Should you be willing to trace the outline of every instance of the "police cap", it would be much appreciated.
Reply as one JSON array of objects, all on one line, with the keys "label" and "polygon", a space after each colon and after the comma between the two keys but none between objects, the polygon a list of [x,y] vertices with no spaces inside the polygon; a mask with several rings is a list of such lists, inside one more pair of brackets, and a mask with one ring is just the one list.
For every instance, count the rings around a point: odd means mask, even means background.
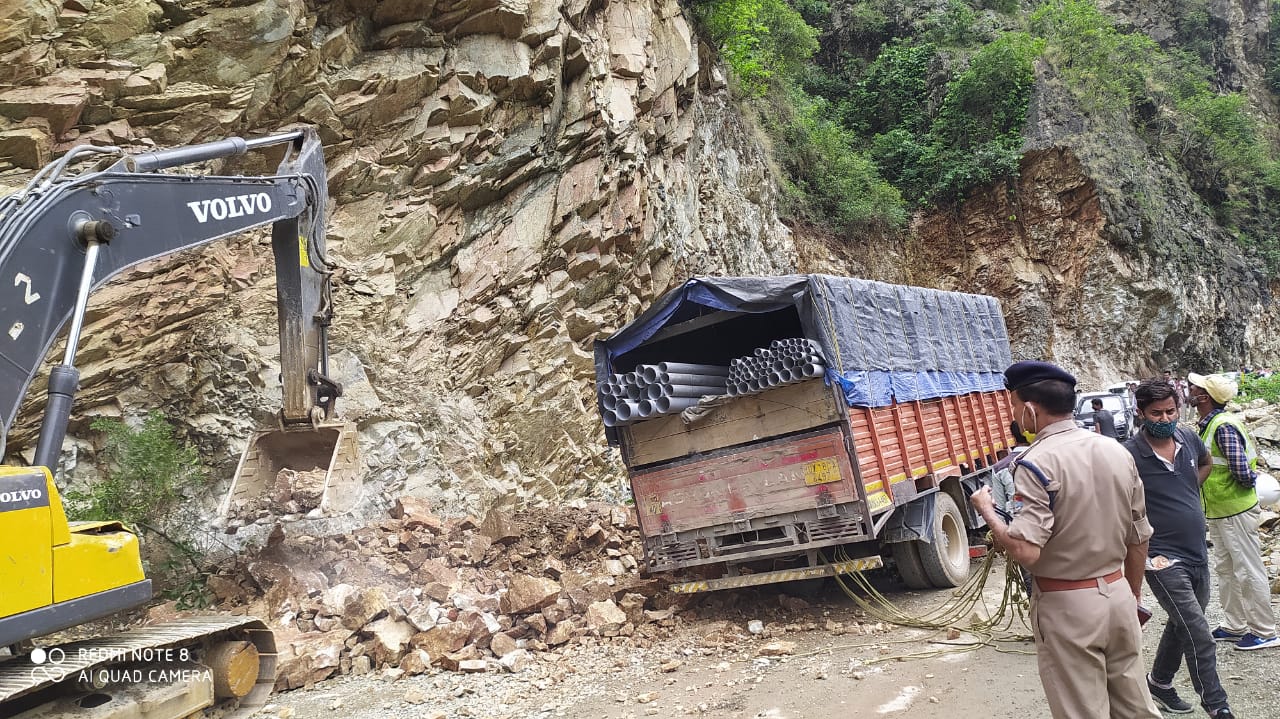
[{"label": "police cap", "polygon": [[1009,390],[1016,390],[1034,383],[1046,380],[1056,380],[1064,382],[1074,388],[1077,382],[1075,377],[1060,367],[1051,363],[1038,361],[1022,361],[1009,366],[1004,372],[1004,385]]}]

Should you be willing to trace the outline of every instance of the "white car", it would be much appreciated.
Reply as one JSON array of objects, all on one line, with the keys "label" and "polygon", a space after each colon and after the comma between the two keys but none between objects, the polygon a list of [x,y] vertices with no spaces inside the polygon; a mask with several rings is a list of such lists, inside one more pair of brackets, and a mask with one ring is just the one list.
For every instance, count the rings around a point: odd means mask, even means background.
[{"label": "white car", "polygon": [[1123,396],[1107,392],[1095,392],[1078,394],[1075,412],[1075,420],[1077,425],[1093,432],[1094,424],[1092,401],[1098,399],[1102,400],[1103,410],[1112,412],[1114,419],[1114,423],[1118,438],[1122,440],[1127,439],[1132,425],[1132,414]]}]

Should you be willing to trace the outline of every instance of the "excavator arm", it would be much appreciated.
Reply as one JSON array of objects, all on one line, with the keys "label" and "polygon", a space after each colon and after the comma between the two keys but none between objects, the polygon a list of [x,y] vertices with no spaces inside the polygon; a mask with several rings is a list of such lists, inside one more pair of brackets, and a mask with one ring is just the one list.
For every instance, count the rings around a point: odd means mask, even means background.
[{"label": "excavator arm", "polygon": [[[35,373],[68,320],[71,324],[64,361],[53,369],[35,464],[55,469],[79,375],[73,363],[89,293],[110,279],[136,264],[271,224],[277,281],[283,402],[281,425],[313,424],[332,417],[341,388],[327,377],[326,331],[332,315],[329,272],[323,245],[327,186],[322,148],[314,131],[308,128],[252,140],[234,138],[198,145],[125,157],[117,148],[80,147],[39,173],[23,191],[0,200],[0,416],[6,436]],[[285,156],[275,175],[257,177],[166,174],[163,170],[286,144]],[[66,166],[87,154],[122,154],[119,160],[103,170],[67,177]]]},{"label": "excavator arm", "polygon": [[[0,655],[0,717],[31,718],[98,716],[176,719],[210,712],[229,717],[248,716],[261,706],[275,683],[275,646],[272,633],[262,622],[246,617],[188,618],[23,656],[26,642],[148,601],[153,589],[144,574],[137,535],[118,522],[69,522],[53,478],[78,382],[75,357],[91,292],[131,266],[270,224],[276,272],[283,400],[277,427],[258,433],[247,445],[220,515],[238,509],[255,518],[280,506],[295,515],[346,511],[359,494],[354,423],[332,421],[341,387],[327,376],[326,332],[331,320],[330,271],[323,242],[327,187],[322,149],[314,130],[302,129],[257,139],[233,138],[201,145],[127,156],[118,148],[79,147],[40,172],[21,192],[0,199],[0,450],[32,380],[65,325],[70,324],[62,362],[52,368],[34,467],[0,466],[0,650],[9,647],[9,656]],[[165,170],[272,147],[285,153],[275,175],[254,177],[169,173]],[[120,648],[177,654],[196,672],[169,682],[110,679],[114,665],[139,666],[133,654],[118,654]],[[289,477],[323,478],[319,492],[312,483],[296,494],[316,501],[305,507],[291,496]],[[71,175],[68,166],[93,155],[119,158],[102,168]],[[43,663],[56,652],[66,663]],[[270,493],[273,505],[263,505],[261,495]]]}]

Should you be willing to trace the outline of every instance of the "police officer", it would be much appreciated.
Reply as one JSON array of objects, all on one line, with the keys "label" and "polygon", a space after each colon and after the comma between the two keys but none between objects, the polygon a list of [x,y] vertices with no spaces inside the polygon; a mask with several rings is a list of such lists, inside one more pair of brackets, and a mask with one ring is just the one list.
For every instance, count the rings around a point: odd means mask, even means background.
[{"label": "police officer", "polygon": [[1055,365],[1042,362],[1019,362],[1005,370],[1005,385],[1009,389],[1014,419],[1037,439],[1015,462],[1015,516],[1008,525],[997,516],[988,487],[975,492],[970,500],[1009,556],[1034,574],[1031,618],[1041,681],[1054,719],[1159,719],[1145,680],[1137,610],[1151,529],[1146,517],[1144,492],[1131,455],[1117,442],[1074,425],[1075,377]]}]

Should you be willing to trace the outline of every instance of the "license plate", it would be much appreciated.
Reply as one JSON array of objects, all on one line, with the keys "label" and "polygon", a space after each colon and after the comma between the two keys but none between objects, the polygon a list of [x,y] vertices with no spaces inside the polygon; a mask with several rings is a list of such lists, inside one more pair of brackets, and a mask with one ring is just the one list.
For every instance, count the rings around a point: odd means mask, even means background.
[{"label": "license plate", "polygon": [[805,467],[805,485],[815,485],[838,482],[841,478],[837,462],[833,459],[824,459],[809,463]]},{"label": "license plate", "polygon": [[892,501],[884,491],[880,491],[868,495],[867,503],[870,512],[875,512],[892,505]]}]

